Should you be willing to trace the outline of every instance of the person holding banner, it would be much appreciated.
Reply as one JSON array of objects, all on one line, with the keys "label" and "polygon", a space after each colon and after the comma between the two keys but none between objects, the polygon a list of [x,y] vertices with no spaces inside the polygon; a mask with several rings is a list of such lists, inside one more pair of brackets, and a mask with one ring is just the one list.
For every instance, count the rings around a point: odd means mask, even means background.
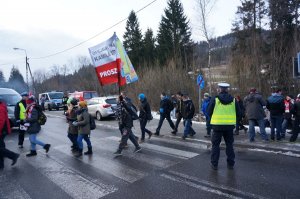
[{"label": "person holding banner", "polygon": [[124,100],[122,95],[120,95],[118,100],[117,111],[116,113],[119,124],[119,129],[121,130],[122,134],[122,138],[118,148],[114,155],[119,156],[123,155],[122,154],[122,151],[125,147],[127,144],[128,138],[134,144],[135,148],[134,153],[138,152],[142,149],[139,145],[137,140],[134,135],[132,131],[133,123],[132,117],[130,113],[130,109]]}]

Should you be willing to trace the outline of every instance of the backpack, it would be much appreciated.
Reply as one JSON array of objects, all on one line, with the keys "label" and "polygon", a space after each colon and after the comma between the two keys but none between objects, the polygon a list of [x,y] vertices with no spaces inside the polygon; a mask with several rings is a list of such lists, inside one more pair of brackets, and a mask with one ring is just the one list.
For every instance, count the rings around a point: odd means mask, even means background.
[{"label": "backpack", "polygon": [[47,121],[47,117],[42,110],[42,107],[40,105],[36,105],[36,108],[38,112],[38,121],[39,125],[45,125],[46,121]]},{"label": "backpack", "polygon": [[94,117],[90,114],[89,113],[90,121],[90,130],[92,130],[96,129],[96,125]]}]

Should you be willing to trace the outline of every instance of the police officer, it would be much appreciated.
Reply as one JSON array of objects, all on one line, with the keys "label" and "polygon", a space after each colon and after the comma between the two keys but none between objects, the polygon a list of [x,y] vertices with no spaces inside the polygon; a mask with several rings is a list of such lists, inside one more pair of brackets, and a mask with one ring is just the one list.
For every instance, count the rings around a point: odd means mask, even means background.
[{"label": "police officer", "polygon": [[220,154],[220,144],[223,136],[226,144],[227,165],[228,169],[233,169],[235,162],[235,155],[233,147],[234,138],[233,133],[234,126],[238,117],[240,113],[239,107],[235,100],[228,92],[228,87],[231,86],[227,83],[219,83],[219,94],[212,99],[209,105],[208,109],[208,113],[211,119],[210,123],[211,123],[213,131],[212,140],[211,138],[212,145],[211,162],[211,166],[213,170],[218,170],[218,162]]},{"label": "police officer", "polygon": [[29,96],[27,92],[23,92],[22,94],[21,92],[22,99],[16,104],[14,112],[15,118],[19,123],[19,131],[18,144],[19,148],[23,148],[24,137],[25,135],[26,129],[24,126],[24,121],[26,118],[26,111],[27,105],[26,103],[28,99],[28,95]]}]

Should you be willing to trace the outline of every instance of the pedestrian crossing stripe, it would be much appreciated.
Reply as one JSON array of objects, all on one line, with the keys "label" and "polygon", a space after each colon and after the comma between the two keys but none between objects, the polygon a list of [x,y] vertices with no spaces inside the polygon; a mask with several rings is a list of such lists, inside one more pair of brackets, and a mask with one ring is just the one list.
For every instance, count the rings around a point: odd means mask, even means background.
[{"label": "pedestrian crossing stripe", "polygon": [[[149,149],[149,150],[164,154],[172,156],[178,158],[183,159],[187,159],[195,157],[199,155],[198,153],[191,152],[177,149],[173,148],[166,147],[153,144],[145,143],[141,144],[142,148]],[[108,139],[116,141],[119,141],[120,139],[120,138],[113,136],[105,138]]]},{"label": "pedestrian crossing stripe", "polygon": [[[131,159],[133,159],[144,163],[149,164],[159,169],[164,169],[174,165],[178,163],[180,161],[169,160],[165,158],[160,158],[160,157],[147,154],[143,153],[144,152],[138,153],[134,153],[130,150],[123,150],[122,153],[125,156]],[[95,140],[94,140],[96,144],[94,144],[93,148],[98,149],[100,150],[98,151],[107,151],[111,153],[115,152],[118,146],[117,143],[112,140],[106,139],[97,139]]]},{"label": "pedestrian crossing stripe", "polygon": [[[85,158],[78,158],[78,159],[87,164],[88,164],[93,167],[106,173],[108,173],[114,176],[127,182],[132,183],[146,176],[147,174],[137,169],[130,168],[130,167],[120,162],[113,160],[113,158],[109,159],[110,158],[103,157],[98,154],[93,154],[93,157],[89,160]],[[64,146],[55,147],[56,150],[58,150],[66,155],[72,155],[69,151],[69,146],[66,145]]]},{"label": "pedestrian crossing stripe", "polygon": [[9,199],[13,198],[24,199],[31,199],[31,198],[21,186],[16,182],[12,182],[12,179],[9,179],[5,176],[7,175],[1,174],[3,175],[0,175],[1,188],[0,189],[0,198],[3,199]]},{"label": "pedestrian crossing stripe", "polygon": [[109,194],[118,190],[116,187],[99,182],[99,180],[91,179],[78,171],[65,166],[63,163],[56,159],[46,156],[40,155],[38,156],[24,159],[28,161],[27,162],[50,180],[58,186],[74,199],[97,199]]}]

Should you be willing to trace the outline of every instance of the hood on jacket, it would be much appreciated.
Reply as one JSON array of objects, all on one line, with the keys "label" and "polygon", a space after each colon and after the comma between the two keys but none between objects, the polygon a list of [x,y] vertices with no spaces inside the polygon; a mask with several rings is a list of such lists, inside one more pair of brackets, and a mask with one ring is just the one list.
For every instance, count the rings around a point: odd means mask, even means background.
[{"label": "hood on jacket", "polygon": [[221,92],[217,97],[220,101],[221,103],[225,105],[228,104],[232,103],[234,99],[231,95],[226,92]]}]

